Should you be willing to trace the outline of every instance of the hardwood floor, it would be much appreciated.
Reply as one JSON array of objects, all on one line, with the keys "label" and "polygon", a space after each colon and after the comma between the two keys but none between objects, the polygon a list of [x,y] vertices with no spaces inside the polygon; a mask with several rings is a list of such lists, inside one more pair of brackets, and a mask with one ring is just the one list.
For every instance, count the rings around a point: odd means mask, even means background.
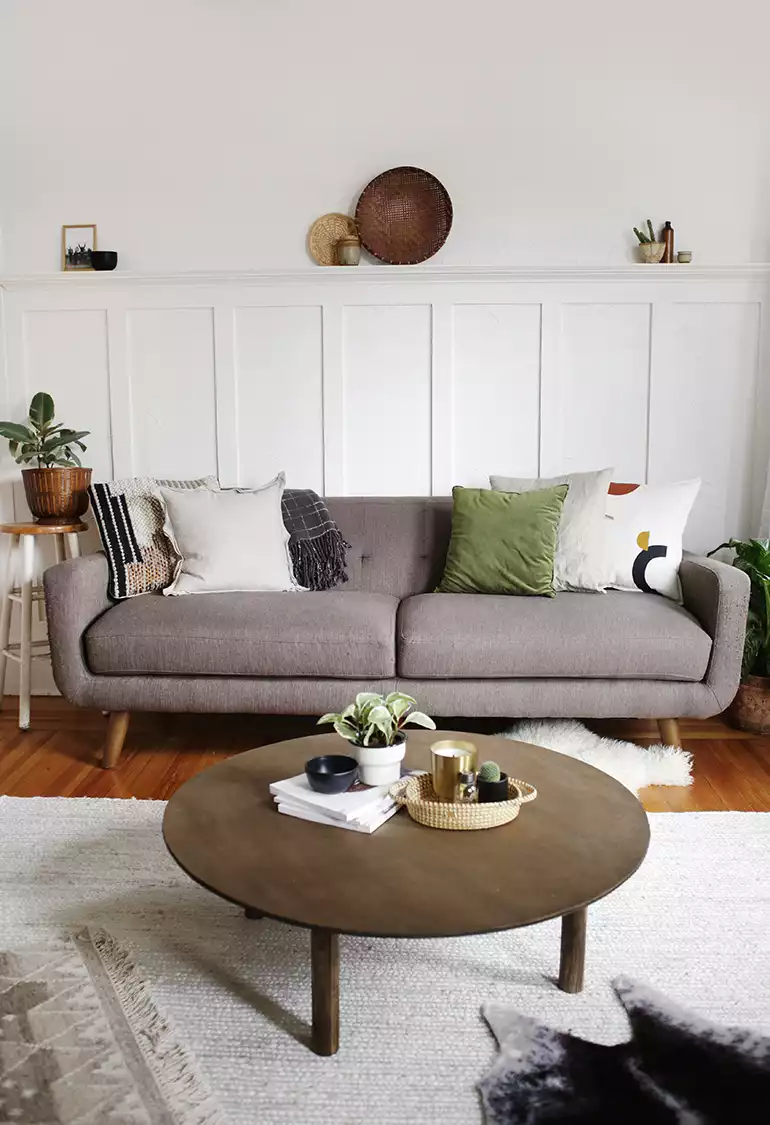
[{"label": "hardwood floor", "polygon": [[[17,728],[17,699],[7,696],[0,717],[0,794],[19,796],[79,796],[166,799],[189,777],[231,755],[257,746],[312,732],[315,725],[313,718],[260,716],[134,715],[118,768],[105,772],[96,762],[108,722],[100,712],[73,708],[59,698],[38,697],[32,700],[32,729],[25,732]],[[641,796],[648,811],[735,810],[770,811],[770,737],[757,737],[733,729],[719,719],[681,722],[683,744],[695,757],[694,783],[690,788],[661,787],[646,789]],[[648,744],[659,740],[655,723],[640,721],[608,721],[592,724],[599,732]],[[497,722],[456,719],[439,722],[445,727],[490,732],[501,725]]]}]

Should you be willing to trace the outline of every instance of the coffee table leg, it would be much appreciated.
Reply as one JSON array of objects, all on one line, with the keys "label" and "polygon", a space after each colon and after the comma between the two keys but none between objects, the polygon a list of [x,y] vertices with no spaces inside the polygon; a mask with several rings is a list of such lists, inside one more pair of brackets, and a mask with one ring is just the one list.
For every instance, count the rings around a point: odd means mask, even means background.
[{"label": "coffee table leg", "polygon": [[562,917],[560,966],[558,983],[561,990],[570,993],[578,993],[583,989],[584,975],[587,916],[587,908],[583,908]]},{"label": "coffee table leg", "polygon": [[311,929],[312,1000],[312,1047],[317,1055],[328,1056],[337,1053],[339,1042],[339,935],[335,932],[322,929]]}]

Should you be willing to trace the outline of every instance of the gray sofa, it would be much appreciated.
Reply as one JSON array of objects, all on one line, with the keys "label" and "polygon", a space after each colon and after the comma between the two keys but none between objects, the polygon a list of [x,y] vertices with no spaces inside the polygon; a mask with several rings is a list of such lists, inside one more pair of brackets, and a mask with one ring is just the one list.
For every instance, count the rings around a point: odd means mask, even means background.
[{"label": "gray sofa", "polygon": [[645,593],[562,593],[552,599],[431,593],[443,570],[451,523],[450,499],[348,498],[328,500],[330,512],[348,541],[348,583],[324,593],[225,593],[171,598],[149,594],[114,604],[107,596],[107,561],[100,553],[56,565],[46,572],[45,585],[54,675],[61,693],[72,703],[111,712],[103,763],[117,762],[131,711],[318,713],[342,707],[357,691],[402,688],[417,697],[421,708],[440,716],[643,717],[659,720],[664,741],[677,742],[676,717],[706,717],[722,711],[731,701],[738,686],[749,589],[747,576],[732,567],[706,558],[687,557],[680,568],[685,606]]}]

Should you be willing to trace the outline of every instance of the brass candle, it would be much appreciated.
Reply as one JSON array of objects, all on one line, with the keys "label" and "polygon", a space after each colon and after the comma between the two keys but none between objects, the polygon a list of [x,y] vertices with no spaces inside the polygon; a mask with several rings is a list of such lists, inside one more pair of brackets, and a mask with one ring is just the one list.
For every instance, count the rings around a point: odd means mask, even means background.
[{"label": "brass candle", "polygon": [[431,778],[435,793],[441,800],[453,802],[459,775],[463,772],[477,772],[477,750],[474,744],[470,742],[451,739],[436,742],[431,745]]}]

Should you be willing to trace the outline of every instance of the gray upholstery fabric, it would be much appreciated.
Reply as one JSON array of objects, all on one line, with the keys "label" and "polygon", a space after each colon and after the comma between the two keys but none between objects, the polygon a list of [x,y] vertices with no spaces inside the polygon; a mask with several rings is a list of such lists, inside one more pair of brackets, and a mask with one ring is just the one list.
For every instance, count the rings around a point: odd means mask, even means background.
[{"label": "gray upholstery fabric", "polygon": [[[103,555],[97,554],[55,565],[44,574],[54,676],[61,693],[73,703],[108,710],[148,710],[316,714],[338,708],[360,690],[391,691],[397,686],[415,695],[427,712],[446,716],[707,717],[727,707],[737,689],[748,596],[748,579],[733,567],[711,560],[687,557],[681,567],[684,605],[713,640],[707,671],[701,683],[655,679],[558,678],[468,679],[396,678],[343,680],[317,677],[289,678],[237,676],[117,675],[93,674],[85,659],[84,637],[90,626],[114,605],[107,596],[107,564]],[[351,582],[337,591],[307,595],[318,598],[349,597],[351,591],[374,592],[402,598],[432,590],[442,571],[451,526],[451,502],[447,499],[353,499],[328,500],[330,512],[352,547],[348,554]],[[645,605],[659,599],[630,593]],[[593,601],[602,595],[572,595]]]},{"label": "gray upholstery fabric", "polygon": [[428,594],[409,597],[400,603],[398,618],[398,673],[409,678],[623,678],[698,681],[705,675],[711,650],[711,638],[690,613],[666,598],[627,592],[596,594],[562,592],[551,598],[461,594]]},{"label": "gray upholstery fabric", "polygon": [[696,618],[713,639],[712,650],[705,681],[714,695],[714,713],[724,710],[733,700],[739,684],[750,588],[748,576],[734,567],[712,559],[686,554],[680,566],[680,578],[684,605]]},{"label": "gray upholstery fabric", "polygon": [[350,678],[389,677],[395,675],[395,622],[398,600],[390,595],[355,593],[349,594],[334,590],[322,593],[277,593],[237,592],[190,595],[174,599],[150,594],[123,601],[98,620],[85,634],[87,662],[94,672],[102,674],[160,674],[238,676],[316,676]]}]

